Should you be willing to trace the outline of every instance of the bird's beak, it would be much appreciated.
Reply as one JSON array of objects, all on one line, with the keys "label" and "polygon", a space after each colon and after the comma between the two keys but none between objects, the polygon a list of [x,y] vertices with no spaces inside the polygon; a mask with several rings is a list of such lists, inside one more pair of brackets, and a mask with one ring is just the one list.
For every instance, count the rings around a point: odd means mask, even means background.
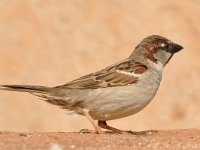
[{"label": "bird's beak", "polygon": [[183,49],[184,48],[180,45],[175,43],[173,43],[171,47],[172,48],[170,48],[172,53],[176,53]]}]

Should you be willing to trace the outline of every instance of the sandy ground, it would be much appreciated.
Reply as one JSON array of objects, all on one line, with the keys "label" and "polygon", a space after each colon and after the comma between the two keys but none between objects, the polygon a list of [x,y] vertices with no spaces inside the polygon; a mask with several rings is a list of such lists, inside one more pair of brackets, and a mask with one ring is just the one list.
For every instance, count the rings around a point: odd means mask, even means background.
[{"label": "sandy ground", "polygon": [[[161,130],[165,129],[200,128],[200,119],[197,117],[191,117],[200,113],[200,84],[199,80],[200,72],[200,46],[199,42],[200,36],[200,8],[200,1],[190,1],[186,0],[178,1],[164,0],[166,1],[155,0],[151,2],[147,0],[140,1],[136,0],[128,0],[124,1],[116,0],[91,0],[79,1],[67,0],[63,1],[41,0],[5,0],[0,2],[0,46],[0,84],[26,84],[50,86],[60,85],[87,74],[101,69],[128,57],[134,48],[144,37],[154,34],[158,34],[166,37],[184,46],[184,50],[174,56],[164,70],[162,82],[158,92],[152,102],[142,111],[136,115],[125,118],[112,121],[108,123],[120,129],[140,130],[157,129]],[[69,132],[78,131],[82,128],[89,128],[90,125],[87,119],[80,117],[73,118],[64,111],[56,107],[46,103],[31,95],[26,93],[18,93],[14,92],[0,91],[0,130],[5,130],[23,132],[55,132],[60,131]]]},{"label": "sandy ground", "polygon": [[155,131],[157,130],[151,131],[146,131],[138,132],[132,135],[130,134],[121,134],[105,133],[101,135],[94,134],[72,133],[57,132],[47,133],[32,132],[32,133],[9,132],[3,131],[5,132],[0,132],[0,150],[12,150],[16,149],[20,150],[24,150],[26,149],[31,150],[35,149],[40,150],[48,149],[49,150],[77,149],[132,149],[136,150],[139,149],[152,150],[156,149],[167,150],[178,150],[183,149],[185,150],[200,149],[200,130],[194,129],[178,130]]}]

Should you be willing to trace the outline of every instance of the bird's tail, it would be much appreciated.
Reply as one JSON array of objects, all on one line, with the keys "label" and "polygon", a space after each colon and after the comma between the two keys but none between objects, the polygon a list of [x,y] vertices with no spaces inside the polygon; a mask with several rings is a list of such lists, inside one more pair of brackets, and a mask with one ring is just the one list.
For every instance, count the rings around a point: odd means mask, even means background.
[{"label": "bird's tail", "polygon": [[52,88],[53,89],[52,87],[41,86],[27,85],[0,85],[0,90],[14,91],[21,92],[27,92],[33,95],[37,96],[41,98],[47,102],[54,104],[57,97],[54,96],[52,90],[53,92]]},{"label": "bird's tail", "polygon": [[49,93],[49,92],[51,88],[49,87],[41,86],[25,85],[0,85],[0,90],[16,91],[21,92],[37,93]]},{"label": "bird's tail", "polygon": [[70,109],[68,110],[73,110],[73,109],[68,101],[64,100],[63,95],[64,94],[59,95],[59,89],[58,89],[54,87],[37,86],[31,85],[0,85],[0,90],[16,91],[21,92],[27,92],[31,94],[39,97],[43,100],[49,103],[60,106],[61,108]]}]

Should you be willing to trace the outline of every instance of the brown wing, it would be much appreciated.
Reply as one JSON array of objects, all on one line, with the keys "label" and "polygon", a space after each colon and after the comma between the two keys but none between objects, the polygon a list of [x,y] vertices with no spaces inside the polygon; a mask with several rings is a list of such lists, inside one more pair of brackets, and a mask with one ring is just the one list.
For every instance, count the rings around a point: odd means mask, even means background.
[{"label": "brown wing", "polygon": [[92,88],[90,89],[103,88],[117,86],[122,86],[132,84],[138,81],[138,77],[127,75],[129,74],[120,73],[120,71],[124,71],[125,72],[139,74],[144,72],[148,69],[147,68],[146,66],[139,63],[135,62],[132,60],[126,60],[101,70],[95,73],[89,74],[85,76],[79,78],[61,86],[58,87],[71,88],[76,88],[81,89]]}]

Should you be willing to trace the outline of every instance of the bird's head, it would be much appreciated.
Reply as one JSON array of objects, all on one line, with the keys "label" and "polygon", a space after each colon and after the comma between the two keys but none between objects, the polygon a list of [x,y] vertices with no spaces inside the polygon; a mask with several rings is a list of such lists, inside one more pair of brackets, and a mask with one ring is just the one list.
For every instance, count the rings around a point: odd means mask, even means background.
[{"label": "bird's head", "polygon": [[146,60],[149,62],[153,64],[159,64],[163,65],[163,67],[167,64],[173,55],[183,49],[183,47],[175,43],[174,43],[166,38],[156,35],[151,35],[153,36],[149,36],[141,41],[130,56],[130,58],[133,57],[138,57],[146,61]]}]

